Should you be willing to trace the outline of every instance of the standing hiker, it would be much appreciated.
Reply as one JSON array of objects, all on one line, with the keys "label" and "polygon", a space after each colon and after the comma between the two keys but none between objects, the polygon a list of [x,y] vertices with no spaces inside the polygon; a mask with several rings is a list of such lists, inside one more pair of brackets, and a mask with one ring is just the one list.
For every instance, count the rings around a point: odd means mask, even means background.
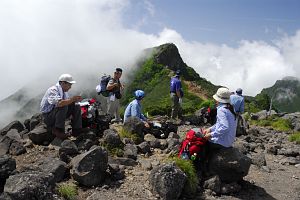
[{"label": "standing hiker", "polygon": [[180,70],[177,70],[175,76],[171,78],[170,85],[170,95],[172,102],[172,108],[171,117],[172,119],[176,119],[177,117],[181,119],[182,117],[182,106],[181,108],[183,93],[180,77]]},{"label": "standing hiker", "polygon": [[112,119],[112,122],[121,122],[122,120],[120,116],[119,110],[120,108],[120,100],[122,96],[121,92],[124,88],[124,85],[121,84],[120,79],[122,75],[122,69],[120,68],[116,68],[116,72],[115,70],[114,75],[110,80],[108,83],[106,90],[109,91],[108,102],[107,113],[112,117],[114,117],[114,119]]}]

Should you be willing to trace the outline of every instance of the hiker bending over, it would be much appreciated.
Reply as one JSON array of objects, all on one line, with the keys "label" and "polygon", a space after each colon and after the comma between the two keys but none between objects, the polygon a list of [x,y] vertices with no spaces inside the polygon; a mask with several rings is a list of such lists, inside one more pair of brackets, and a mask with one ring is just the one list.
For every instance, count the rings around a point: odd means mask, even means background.
[{"label": "hiker bending over", "polygon": [[208,139],[207,148],[208,154],[212,153],[212,151],[221,149],[226,148],[232,147],[236,134],[236,126],[237,128],[236,119],[236,115],[234,111],[233,107],[230,103],[230,91],[226,88],[219,88],[216,94],[212,97],[216,100],[217,112],[217,120],[215,124],[211,127],[205,130],[205,138]]},{"label": "hiker bending over", "polygon": [[240,88],[239,87],[236,91],[236,93],[231,95],[230,98],[231,103],[234,108],[235,113],[239,115],[243,113],[244,111],[244,97],[242,95],[242,89]]},{"label": "hiker bending over", "polygon": [[65,139],[69,136],[65,132],[65,120],[71,116],[72,116],[72,135],[77,136],[81,131],[82,125],[81,110],[79,105],[75,105],[75,102],[78,102],[82,100],[82,96],[77,96],[69,97],[68,92],[71,88],[71,87],[75,82],[70,74],[62,74],[59,78],[58,83],[47,90],[41,102],[40,106],[40,110],[43,115],[44,121],[47,126],[52,128],[52,133],[57,137],[61,139]]},{"label": "hiker bending over", "polygon": [[182,118],[182,106],[181,108],[183,93],[180,77],[180,70],[177,70],[175,76],[171,78],[170,85],[170,96],[172,100],[172,107],[171,118],[174,119],[178,118]]},{"label": "hiker bending over", "polygon": [[124,89],[124,85],[122,85],[119,79],[121,78],[122,74],[122,69],[120,68],[116,68],[116,70],[112,79],[109,81],[106,89],[109,91],[110,91],[108,99],[108,103],[107,112],[112,118],[114,115],[114,120],[113,118],[112,122],[120,122],[121,120],[121,119],[119,111],[120,107],[121,91],[122,90]]},{"label": "hiker bending over", "polygon": [[144,91],[140,90],[136,90],[134,94],[135,95],[135,99],[131,102],[129,104],[126,108],[125,110],[124,117],[124,123],[126,122],[129,117],[136,117],[140,119],[144,124],[146,128],[149,128],[150,126],[148,122],[146,117],[142,114],[142,109],[140,103],[140,101],[144,98],[145,94]]}]

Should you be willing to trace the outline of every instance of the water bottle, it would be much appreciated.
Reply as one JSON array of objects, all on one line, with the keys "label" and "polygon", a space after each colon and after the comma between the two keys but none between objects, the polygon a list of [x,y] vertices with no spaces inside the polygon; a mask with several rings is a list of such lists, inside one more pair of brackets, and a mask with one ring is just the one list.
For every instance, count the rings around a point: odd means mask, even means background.
[{"label": "water bottle", "polygon": [[194,153],[191,157],[190,159],[193,161],[195,161],[197,156],[197,153]]}]

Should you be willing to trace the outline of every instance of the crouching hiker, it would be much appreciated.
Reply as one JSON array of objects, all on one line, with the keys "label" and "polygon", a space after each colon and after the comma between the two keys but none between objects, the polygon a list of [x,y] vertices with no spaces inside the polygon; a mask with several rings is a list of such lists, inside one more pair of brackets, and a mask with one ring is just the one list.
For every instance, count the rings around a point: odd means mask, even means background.
[{"label": "crouching hiker", "polygon": [[236,116],[233,106],[230,103],[230,98],[231,92],[226,88],[219,88],[216,94],[212,96],[216,102],[217,110],[217,119],[215,124],[211,127],[205,130],[205,137],[208,141],[206,145],[206,162],[214,152],[227,148],[231,148],[234,142],[236,135],[236,127],[237,129]]},{"label": "crouching hiker", "polygon": [[124,115],[124,123],[126,122],[129,117],[136,117],[140,119],[144,124],[146,128],[149,128],[150,126],[147,119],[142,113],[142,108],[140,102],[144,97],[145,96],[145,92],[142,90],[136,90],[134,93],[135,99],[129,103],[130,104],[126,107]]},{"label": "crouching hiker", "polygon": [[77,96],[69,97],[68,92],[71,88],[71,87],[75,82],[70,74],[62,74],[59,78],[58,83],[47,90],[41,102],[40,109],[43,115],[44,121],[48,128],[51,127],[53,135],[61,139],[65,139],[70,135],[65,133],[65,120],[72,116],[72,135],[77,136],[81,131],[82,127],[82,123],[81,110],[79,105],[75,105],[75,102],[78,102],[82,100],[82,96]]}]

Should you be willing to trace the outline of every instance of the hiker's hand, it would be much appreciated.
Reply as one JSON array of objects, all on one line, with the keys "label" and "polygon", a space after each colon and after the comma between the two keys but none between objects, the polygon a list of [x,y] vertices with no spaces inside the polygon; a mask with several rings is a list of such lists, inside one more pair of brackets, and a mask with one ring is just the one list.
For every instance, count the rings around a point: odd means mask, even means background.
[{"label": "hiker's hand", "polygon": [[211,133],[206,133],[204,136],[204,138],[209,139],[211,138]]},{"label": "hiker's hand", "polygon": [[82,97],[80,96],[74,96],[71,98],[73,102],[77,102],[82,101]]},{"label": "hiker's hand", "polygon": [[179,102],[178,100],[179,104],[182,104],[182,98],[179,98]]},{"label": "hiker's hand", "polygon": [[204,131],[203,130],[204,134],[208,134],[212,131],[209,129],[210,128],[206,129]]}]

